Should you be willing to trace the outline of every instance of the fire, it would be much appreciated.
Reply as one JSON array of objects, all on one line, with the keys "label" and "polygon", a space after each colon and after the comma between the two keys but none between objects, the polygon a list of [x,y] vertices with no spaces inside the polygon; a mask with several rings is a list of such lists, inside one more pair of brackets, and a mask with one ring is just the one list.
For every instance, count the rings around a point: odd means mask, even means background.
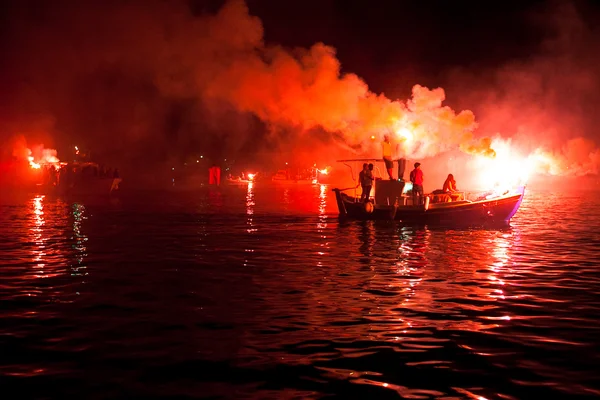
[{"label": "fire", "polygon": [[251,173],[247,173],[248,180],[253,181],[256,175],[257,174]]},{"label": "fire", "polygon": [[413,139],[413,134],[409,129],[405,128],[401,128],[397,130],[396,133],[398,137],[403,139],[409,141]]},{"label": "fire", "polygon": [[41,167],[41,165],[40,164],[35,162],[33,156],[29,156],[28,159],[29,163],[31,168],[36,169],[40,169]]},{"label": "fire", "polygon": [[56,164],[61,161],[56,157],[57,151],[53,149],[49,149],[41,148],[39,152],[39,158],[36,160],[32,154],[32,151],[28,148],[30,156],[28,156],[28,160],[31,167],[35,169],[40,169],[42,164]]},{"label": "fire", "polygon": [[480,154],[475,156],[475,166],[478,173],[478,181],[482,188],[489,189],[493,189],[501,193],[526,184],[529,178],[535,169],[536,163],[536,158],[534,154],[527,156],[520,154],[511,146],[510,141],[495,140],[493,144],[495,151],[495,156]]},{"label": "fire", "polygon": [[317,171],[319,171],[319,173],[326,175],[330,172],[329,171],[326,167],[325,169],[321,169]]},{"label": "fire", "polygon": [[40,169],[45,164],[58,164],[60,161],[57,156],[57,151],[53,149],[44,148],[43,145],[34,146],[31,148],[28,147],[24,137],[20,137],[15,143],[13,147],[13,156],[17,157],[18,159],[27,160],[31,169]]}]

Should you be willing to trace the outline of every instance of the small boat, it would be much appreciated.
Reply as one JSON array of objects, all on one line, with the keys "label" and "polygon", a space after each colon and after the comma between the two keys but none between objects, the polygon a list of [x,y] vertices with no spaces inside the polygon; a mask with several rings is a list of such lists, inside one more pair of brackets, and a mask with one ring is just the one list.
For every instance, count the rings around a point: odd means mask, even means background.
[{"label": "small boat", "polygon": [[254,182],[254,180],[248,179],[243,179],[240,177],[234,177],[230,178],[227,178],[225,179],[225,183],[229,185],[246,185],[252,182]]},{"label": "small boat", "polygon": [[[464,192],[456,193],[456,197],[452,196],[435,194],[425,194],[423,204],[412,204],[412,197],[406,190],[411,184],[405,182],[403,178],[406,161],[405,159],[394,160],[398,163],[398,180],[376,178],[374,184],[376,194],[367,201],[361,201],[357,195],[352,196],[344,192],[355,188],[342,189],[336,188],[332,189],[335,193],[340,217],[349,219],[368,220],[394,220],[409,224],[448,225],[466,225],[470,226],[508,224],[519,208],[523,198],[525,190],[525,185],[499,193],[492,191],[480,194],[472,200],[468,200]],[[354,170],[347,162],[371,163],[382,162],[378,159],[357,159],[355,160],[339,160],[350,168],[354,178]]]},{"label": "small boat", "polygon": [[122,178],[112,175],[103,175],[98,164],[91,162],[75,162],[73,163],[62,163],[56,166],[48,166],[54,168],[54,173],[46,176],[38,185],[39,190],[49,194],[84,196],[98,196],[113,195],[119,192]]},{"label": "small boat", "polygon": [[280,184],[311,184],[315,183],[313,177],[307,175],[299,173],[293,174],[288,170],[279,170],[273,175],[271,179],[273,183]]}]

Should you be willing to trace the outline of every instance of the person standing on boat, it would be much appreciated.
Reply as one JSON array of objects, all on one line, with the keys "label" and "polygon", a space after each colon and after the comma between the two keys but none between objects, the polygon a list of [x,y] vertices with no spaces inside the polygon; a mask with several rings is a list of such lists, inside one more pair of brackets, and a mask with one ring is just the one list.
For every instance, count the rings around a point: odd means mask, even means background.
[{"label": "person standing on boat", "polygon": [[423,172],[420,168],[421,163],[417,162],[414,165],[414,170],[410,174],[410,180],[413,186],[412,191],[413,205],[423,204],[423,195],[424,197],[423,186],[424,176]]},{"label": "person standing on boat", "polygon": [[[384,139],[382,143],[382,150],[383,160],[390,180],[394,180],[392,171],[393,169],[392,148],[392,144],[390,140],[389,135],[385,134]],[[396,148],[397,151],[397,145]]]},{"label": "person standing on boat", "polygon": [[370,193],[372,188],[373,178],[372,168],[370,171],[367,163],[364,163],[362,171],[359,174],[359,185],[356,187],[361,186],[362,190],[360,201],[368,201],[370,197]]}]

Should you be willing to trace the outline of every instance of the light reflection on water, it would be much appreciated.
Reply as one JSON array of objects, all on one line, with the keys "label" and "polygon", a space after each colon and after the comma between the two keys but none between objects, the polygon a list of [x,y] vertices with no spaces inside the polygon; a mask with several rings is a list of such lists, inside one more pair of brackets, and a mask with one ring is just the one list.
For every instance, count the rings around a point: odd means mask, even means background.
[{"label": "light reflection on water", "polygon": [[126,392],[135,397],[161,396],[302,397],[335,394],[348,398],[377,398],[394,393],[413,398],[527,398],[557,396],[600,395],[596,377],[600,274],[597,263],[600,241],[600,205],[593,197],[529,194],[510,228],[499,230],[449,230],[404,226],[388,222],[340,222],[335,215],[335,199],[327,185],[262,188],[252,183],[242,187],[210,189],[197,193],[163,193],[122,199],[119,204],[60,200],[37,195],[22,203],[0,205],[0,279],[0,298],[5,304],[0,321],[0,339],[6,390],[19,389],[24,397],[83,395],[92,386],[96,396],[105,398]]},{"label": "light reflection on water", "polygon": [[85,206],[79,203],[75,203],[72,205],[73,211],[73,230],[75,242],[73,246],[75,253],[76,264],[72,268],[72,275],[88,275],[85,271],[86,267],[84,260],[87,256],[86,250],[87,252],[86,243],[88,238],[84,233],[82,227],[82,222],[87,219],[85,212]]},{"label": "light reflection on water", "polygon": [[44,259],[46,254],[45,251],[45,239],[43,233],[43,227],[45,223],[43,207],[43,201],[45,196],[39,195],[32,200],[33,210],[31,217],[31,229],[30,227],[31,235],[30,240],[34,245],[32,250],[33,264],[37,274],[32,277],[39,278],[47,277],[44,273],[44,266],[45,268]]}]

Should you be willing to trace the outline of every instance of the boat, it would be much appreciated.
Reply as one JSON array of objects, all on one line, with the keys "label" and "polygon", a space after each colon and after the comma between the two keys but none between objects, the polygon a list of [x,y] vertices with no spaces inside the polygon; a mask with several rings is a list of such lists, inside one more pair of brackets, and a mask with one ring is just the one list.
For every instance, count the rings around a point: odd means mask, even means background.
[{"label": "boat", "polygon": [[231,174],[225,179],[225,183],[229,185],[246,185],[250,183],[255,182],[257,173],[243,173],[239,176],[232,176]]},{"label": "boat", "polygon": [[68,163],[62,162],[57,165],[41,165],[42,178],[37,184],[38,190],[47,194],[86,196],[97,196],[114,195],[119,193],[120,187],[122,180],[117,174],[107,174],[103,172],[99,165],[93,162],[78,162]]},{"label": "boat", "polygon": [[[494,190],[476,194],[470,199],[466,192],[457,192],[451,194],[434,192],[425,195],[422,204],[414,204],[410,190],[413,184],[404,181],[405,159],[397,159],[398,171],[398,180],[384,179],[376,176],[374,184],[375,194],[370,199],[361,202],[354,187],[345,189],[334,188],[340,218],[363,220],[394,220],[409,224],[446,225],[467,225],[471,226],[486,225],[508,224],[519,208],[523,199],[525,191],[525,185],[520,186],[499,192]],[[348,163],[372,163],[383,162],[379,159],[338,160],[350,168],[354,182],[354,169]],[[349,190],[354,190],[354,195],[347,194]]]},{"label": "boat", "polygon": [[278,184],[313,184],[314,182],[313,177],[306,173],[302,173],[298,171],[294,174],[290,172],[290,169],[285,170],[283,169],[277,171],[271,178],[272,182]]},{"label": "boat", "polygon": [[318,169],[315,164],[313,168],[298,169],[295,174],[291,173],[290,169],[284,170],[278,170],[271,178],[272,182],[279,184],[308,184],[312,185],[319,184],[327,184],[328,182],[329,167],[322,169]]}]

